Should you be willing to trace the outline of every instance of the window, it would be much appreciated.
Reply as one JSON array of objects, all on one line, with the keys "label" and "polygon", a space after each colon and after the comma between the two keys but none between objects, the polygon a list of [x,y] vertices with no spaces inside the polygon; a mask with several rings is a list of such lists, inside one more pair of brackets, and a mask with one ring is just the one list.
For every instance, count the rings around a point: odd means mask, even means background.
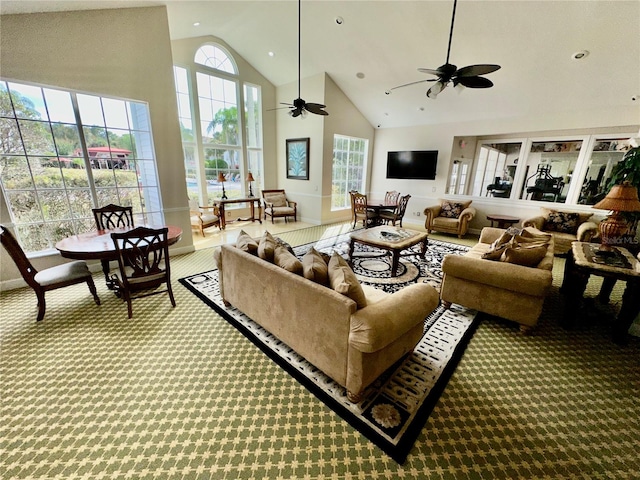
[{"label": "window", "polygon": [[[635,133],[623,134],[575,134],[565,137],[542,137],[504,140],[479,140],[470,181],[470,193],[475,196],[497,197],[555,203],[594,205],[607,194],[607,188],[612,171],[631,147],[630,139]],[[469,194],[462,186],[468,183],[463,171],[467,159],[462,158],[452,161],[448,183],[448,194]],[[461,140],[454,138],[454,145]]]},{"label": "window", "polygon": [[[223,188],[228,198],[240,198],[248,194],[246,177],[250,171],[255,181],[253,188],[262,186],[263,172],[261,98],[261,90],[259,86],[241,83],[237,76],[237,68],[233,59],[223,48],[208,43],[199,48],[193,58],[197,68],[193,73],[184,67],[174,65],[174,73],[182,138],[189,198],[203,205],[212,204],[223,196]],[[224,185],[218,181],[220,173],[225,177]]]},{"label": "window", "polygon": [[230,55],[223,50],[220,46],[210,44],[206,44],[199,48],[195,55],[195,63],[231,74],[238,74],[235,63]]},{"label": "window", "polygon": [[62,238],[95,229],[92,208],[112,203],[132,206],[138,223],[164,223],[147,105],[143,103],[78,93],[45,87],[0,81],[0,139],[2,150],[0,185],[20,242],[27,253],[50,249]]},{"label": "window", "polygon": [[337,210],[350,208],[350,197],[349,192],[355,190],[361,192],[365,190],[365,183],[368,152],[368,139],[355,138],[339,135],[334,135],[333,161],[332,172],[332,210]]}]

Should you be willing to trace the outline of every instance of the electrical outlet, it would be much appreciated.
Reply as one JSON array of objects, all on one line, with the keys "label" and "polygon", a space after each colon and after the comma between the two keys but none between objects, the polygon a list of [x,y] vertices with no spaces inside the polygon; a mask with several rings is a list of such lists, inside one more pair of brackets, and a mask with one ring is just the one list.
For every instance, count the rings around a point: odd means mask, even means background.
[{"label": "electrical outlet", "polygon": [[421,216],[421,212],[419,211],[417,211],[416,214],[417,217],[420,217]]}]

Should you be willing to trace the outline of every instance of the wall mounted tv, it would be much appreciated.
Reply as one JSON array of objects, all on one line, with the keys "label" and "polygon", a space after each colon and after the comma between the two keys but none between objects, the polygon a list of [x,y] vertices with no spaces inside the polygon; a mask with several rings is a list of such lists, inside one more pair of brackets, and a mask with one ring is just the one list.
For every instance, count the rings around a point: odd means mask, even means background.
[{"label": "wall mounted tv", "polygon": [[436,168],[438,151],[430,150],[425,151],[406,151],[388,152],[387,165],[387,178],[396,179],[419,179],[434,180],[436,177]]}]

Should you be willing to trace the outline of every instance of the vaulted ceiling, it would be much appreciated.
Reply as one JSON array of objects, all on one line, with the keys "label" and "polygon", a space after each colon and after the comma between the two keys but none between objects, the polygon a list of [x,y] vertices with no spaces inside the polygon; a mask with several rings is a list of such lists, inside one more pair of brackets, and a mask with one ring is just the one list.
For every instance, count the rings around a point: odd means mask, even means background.
[{"label": "vaulted ceiling", "polygon": [[[304,99],[304,78],[323,72],[329,75],[374,126],[389,127],[456,122],[487,119],[553,115],[571,111],[595,112],[638,105],[631,97],[640,94],[640,1],[510,1],[458,0],[450,61],[459,67],[479,63],[501,64],[501,69],[487,76],[496,85],[489,89],[456,91],[448,88],[434,101],[424,95],[431,83],[414,85],[385,94],[390,87],[433,77],[418,72],[417,67],[436,68],[445,63],[453,0],[383,1],[350,0],[342,1],[302,0],[302,95]],[[277,87],[297,80],[297,1],[222,1],[214,0],[192,1],[173,0],[153,1],[19,1],[3,0],[0,4],[1,14],[30,12],[167,5],[171,39],[211,35],[223,39]],[[574,60],[572,54],[584,50],[589,52],[582,60]]]}]

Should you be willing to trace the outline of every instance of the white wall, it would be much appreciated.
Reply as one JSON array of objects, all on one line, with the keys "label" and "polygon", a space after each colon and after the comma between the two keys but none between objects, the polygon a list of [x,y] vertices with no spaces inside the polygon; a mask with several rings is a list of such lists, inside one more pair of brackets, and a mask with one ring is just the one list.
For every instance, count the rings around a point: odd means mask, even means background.
[{"label": "white wall", "polygon": [[[172,250],[193,251],[184,169],[172,68],[172,58],[167,17],[165,7],[150,7],[112,10],[95,10],[39,14],[3,15],[1,19],[0,54],[1,73],[4,78],[147,102],[149,107],[161,191],[166,223],[181,227],[184,233],[182,239]],[[3,251],[1,278],[3,288],[6,283],[13,285],[20,275]],[[42,268],[59,263],[63,260],[56,254],[34,260],[34,267]],[[6,206],[0,195],[0,211],[3,223],[8,221]]]}]

